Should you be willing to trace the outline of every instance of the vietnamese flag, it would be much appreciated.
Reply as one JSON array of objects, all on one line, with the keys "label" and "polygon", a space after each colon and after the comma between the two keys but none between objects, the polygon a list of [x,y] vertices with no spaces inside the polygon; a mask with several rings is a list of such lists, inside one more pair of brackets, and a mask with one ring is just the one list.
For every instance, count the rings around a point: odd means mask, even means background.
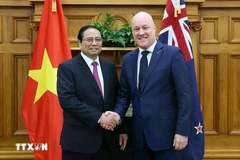
[{"label": "vietnamese flag", "polygon": [[58,65],[64,61],[71,58],[71,53],[68,38],[61,1],[59,0],[45,0],[43,8],[42,15],[38,32],[36,41],[29,72],[25,91],[22,106],[22,117],[31,143],[42,143],[47,144],[47,151],[38,150],[34,150],[35,160],[61,160],[60,135],[62,127],[63,119],[62,109],[61,108],[58,100],[56,88],[57,74]]}]

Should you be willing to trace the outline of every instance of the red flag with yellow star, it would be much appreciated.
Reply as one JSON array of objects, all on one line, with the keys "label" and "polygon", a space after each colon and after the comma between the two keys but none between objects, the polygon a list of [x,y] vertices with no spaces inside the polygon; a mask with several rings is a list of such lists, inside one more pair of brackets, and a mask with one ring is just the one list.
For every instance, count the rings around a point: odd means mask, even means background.
[{"label": "red flag with yellow star", "polygon": [[61,160],[61,149],[59,145],[63,119],[62,110],[59,103],[56,89],[57,73],[58,65],[62,62],[71,58],[70,48],[68,38],[61,1],[59,0],[45,0],[41,19],[36,41],[31,63],[22,105],[22,115],[25,126],[29,136],[30,142],[34,151],[35,160]]}]

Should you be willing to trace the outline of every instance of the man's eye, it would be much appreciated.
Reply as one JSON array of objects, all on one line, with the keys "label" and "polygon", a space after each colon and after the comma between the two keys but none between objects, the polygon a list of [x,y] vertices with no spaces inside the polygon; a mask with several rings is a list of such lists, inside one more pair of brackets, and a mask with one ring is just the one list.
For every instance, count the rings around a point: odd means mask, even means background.
[{"label": "man's eye", "polygon": [[143,26],[143,30],[146,30],[150,27],[145,26],[144,28]]},{"label": "man's eye", "polygon": [[103,40],[101,39],[95,39],[96,42],[101,42]]},{"label": "man's eye", "polygon": [[93,42],[93,39],[88,39],[85,41],[89,42]]}]

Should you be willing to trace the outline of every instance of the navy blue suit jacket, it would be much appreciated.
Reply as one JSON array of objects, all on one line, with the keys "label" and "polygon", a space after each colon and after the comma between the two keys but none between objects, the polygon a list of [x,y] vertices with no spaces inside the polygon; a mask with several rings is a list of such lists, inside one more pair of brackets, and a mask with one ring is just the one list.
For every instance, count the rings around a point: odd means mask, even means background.
[{"label": "navy blue suit jacket", "polygon": [[137,81],[137,62],[139,51],[139,49],[134,50],[125,55],[123,59],[122,70],[120,80],[120,90],[119,99],[115,108],[115,111],[120,114],[122,120],[130,102],[132,103],[133,109],[133,143],[136,148],[142,148],[144,140],[143,141],[144,136],[149,147],[153,150],[163,150],[172,148],[175,133],[180,135],[189,136],[193,126],[191,120],[192,108],[193,110],[192,93],[189,69],[182,53],[180,49],[175,47],[165,45],[159,42],[157,42],[153,52],[144,82],[142,94],[139,91]]},{"label": "navy blue suit jacket", "polygon": [[109,110],[113,110],[116,100],[118,90],[119,86],[116,69],[114,64],[104,59],[100,58],[100,62],[104,81],[104,98],[103,98],[100,90],[87,64],[80,54],[75,57],[59,65],[57,77],[57,91],[61,107],[63,108],[63,112],[64,120],[60,144],[61,142],[62,149],[71,151],[75,152],[88,153],[95,153],[100,147],[102,143],[103,138],[103,134],[106,134],[106,139],[108,144],[111,149],[119,149],[118,139],[119,131],[118,127],[114,132],[105,130],[97,123],[102,113]]}]

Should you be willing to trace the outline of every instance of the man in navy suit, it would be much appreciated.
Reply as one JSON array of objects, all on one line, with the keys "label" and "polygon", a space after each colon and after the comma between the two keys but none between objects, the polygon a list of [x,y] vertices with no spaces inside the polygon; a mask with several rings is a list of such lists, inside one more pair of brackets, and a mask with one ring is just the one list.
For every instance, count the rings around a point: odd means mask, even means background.
[{"label": "man in navy suit", "polygon": [[[181,49],[174,47],[165,45],[160,42],[156,41],[156,29],[152,16],[145,12],[139,12],[132,18],[132,30],[135,41],[139,47],[125,55],[123,58],[120,82],[120,90],[119,99],[114,110],[116,113],[112,112],[108,112],[108,115],[114,115],[123,120],[125,114],[128,108],[130,103],[132,103],[133,111],[133,135],[134,155],[136,160],[184,160],[182,154],[186,151],[188,142],[188,137],[191,133],[193,127],[191,119],[193,106],[192,94],[189,69],[183,55]],[[107,129],[111,129],[111,126],[101,125]]]},{"label": "man in navy suit", "polygon": [[104,123],[114,128],[116,125],[113,115],[105,116],[104,112],[108,110],[113,110],[114,106],[116,103],[116,99],[119,86],[116,69],[114,64],[100,57],[99,57],[102,47],[102,36],[99,29],[93,26],[89,25],[81,28],[78,37],[81,53],[75,57],[60,64],[58,68],[57,81],[57,90],[60,104],[63,109],[63,113],[64,119],[60,142],[62,149],[62,160],[115,160],[115,151],[119,149],[119,144],[121,151],[125,149],[127,141],[127,134],[119,134],[120,132],[119,127],[115,128],[114,131],[110,131],[103,129],[100,125]]}]

